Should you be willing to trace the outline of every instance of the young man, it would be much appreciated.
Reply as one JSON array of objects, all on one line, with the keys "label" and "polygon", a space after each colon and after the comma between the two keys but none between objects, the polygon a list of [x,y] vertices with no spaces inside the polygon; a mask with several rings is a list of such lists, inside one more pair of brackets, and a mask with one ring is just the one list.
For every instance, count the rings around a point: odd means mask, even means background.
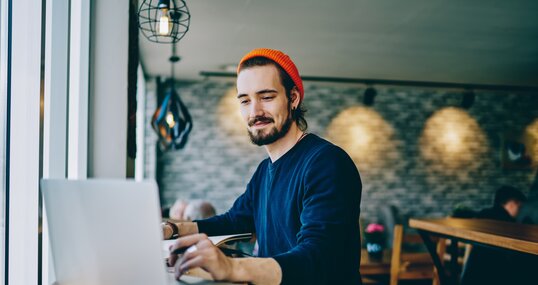
[{"label": "young man", "polygon": [[[253,143],[264,147],[270,157],[261,162],[242,195],[237,199],[231,209],[225,214],[192,223],[181,223],[177,225],[180,237],[171,250],[189,248],[183,256],[172,254],[169,259],[171,265],[175,264],[177,277],[192,267],[200,267],[209,272],[214,279],[262,284],[360,284],[360,236],[358,223],[362,185],[358,171],[349,156],[341,149],[315,135],[305,133],[307,126],[302,105],[304,95],[303,84],[296,67],[289,57],[280,51],[268,49],[255,49],[246,55],[239,64],[237,81],[238,103],[250,137]],[[258,258],[228,258],[207,239],[206,235],[222,235],[255,231],[258,241]],[[177,226],[170,225],[164,229],[166,234]]]},{"label": "young man", "polygon": [[478,218],[492,219],[497,220],[512,222],[516,222],[516,218],[522,205],[526,200],[525,196],[522,192],[515,188],[510,186],[503,186],[496,190],[493,203],[493,207],[484,209],[477,214]]},{"label": "young man", "polygon": [[[524,276],[528,276],[530,272],[526,267],[528,257],[511,252],[503,251],[482,246],[475,245],[471,251],[462,273],[461,282],[462,285],[482,284],[534,284],[531,280],[527,280]],[[496,190],[492,207],[481,210],[476,216],[477,218],[488,219],[510,222],[516,222],[516,217],[522,204],[526,201],[526,197],[522,192],[515,188],[510,186],[503,186]]]}]

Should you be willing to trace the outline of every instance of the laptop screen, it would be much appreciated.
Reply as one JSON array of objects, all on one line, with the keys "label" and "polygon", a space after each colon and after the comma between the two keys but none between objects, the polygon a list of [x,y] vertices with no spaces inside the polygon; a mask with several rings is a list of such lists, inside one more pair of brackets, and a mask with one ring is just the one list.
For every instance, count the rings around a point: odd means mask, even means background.
[{"label": "laptop screen", "polygon": [[58,284],[83,284],[167,284],[168,280],[161,250],[162,234],[160,226],[161,221],[157,185],[152,181],[139,182],[124,180],[42,180],[41,184],[49,229],[49,235],[56,276]]}]

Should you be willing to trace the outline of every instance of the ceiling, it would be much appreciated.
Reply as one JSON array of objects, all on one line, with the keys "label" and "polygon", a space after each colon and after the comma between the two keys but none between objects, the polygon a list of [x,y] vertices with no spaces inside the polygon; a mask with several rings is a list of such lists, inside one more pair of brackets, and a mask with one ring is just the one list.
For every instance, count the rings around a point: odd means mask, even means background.
[{"label": "ceiling", "polygon": [[[282,50],[291,56],[298,66],[301,75],[339,77],[486,84],[538,86],[538,0],[477,0],[473,1],[409,0],[404,1],[372,0],[292,0],[186,0],[191,13],[190,29],[178,45],[178,52],[182,59],[175,67],[176,78],[182,80],[200,80],[199,71],[224,71],[223,67],[236,64],[245,53],[256,47],[268,47]],[[170,64],[167,60],[171,53],[171,45],[151,43],[141,35],[140,40],[142,64],[148,76],[170,76]]]}]

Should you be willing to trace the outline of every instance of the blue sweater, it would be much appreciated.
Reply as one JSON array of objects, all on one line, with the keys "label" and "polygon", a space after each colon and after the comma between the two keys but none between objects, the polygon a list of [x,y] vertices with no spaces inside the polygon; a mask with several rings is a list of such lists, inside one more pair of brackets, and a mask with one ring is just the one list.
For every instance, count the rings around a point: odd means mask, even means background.
[{"label": "blue sweater", "polygon": [[283,273],[282,284],[361,284],[359,271],[360,259],[360,233],[358,223],[362,185],[358,171],[352,160],[342,149],[310,133],[274,163],[268,158],[261,162],[247,186],[246,192],[241,195],[227,213],[209,219],[197,221],[199,231],[211,235],[220,235],[249,232],[255,232],[258,240],[260,257],[273,257],[279,264]]}]

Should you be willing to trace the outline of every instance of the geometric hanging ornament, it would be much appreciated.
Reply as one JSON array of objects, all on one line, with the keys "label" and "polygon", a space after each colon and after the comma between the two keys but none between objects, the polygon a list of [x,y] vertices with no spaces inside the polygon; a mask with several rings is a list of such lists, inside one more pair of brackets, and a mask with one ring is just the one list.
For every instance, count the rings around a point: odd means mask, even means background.
[{"label": "geometric hanging ornament", "polygon": [[182,149],[185,145],[188,139],[189,134],[192,128],[192,119],[190,114],[178,95],[175,90],[173,80],[171,80],[169,86],[165,94],[166,95],[162,103],[155,112],[152,119],[151,124],[159,137],[160,146],[161,150],[176,149]]},{"label": "geometric hanging ornament", "polygon": [[190,13],[184,0],[144,0],[139,8],[138,15],[139,27],[145,37],[152,42],[161,43],[177,43],[186,33],[189,29],[190,21]]}]

